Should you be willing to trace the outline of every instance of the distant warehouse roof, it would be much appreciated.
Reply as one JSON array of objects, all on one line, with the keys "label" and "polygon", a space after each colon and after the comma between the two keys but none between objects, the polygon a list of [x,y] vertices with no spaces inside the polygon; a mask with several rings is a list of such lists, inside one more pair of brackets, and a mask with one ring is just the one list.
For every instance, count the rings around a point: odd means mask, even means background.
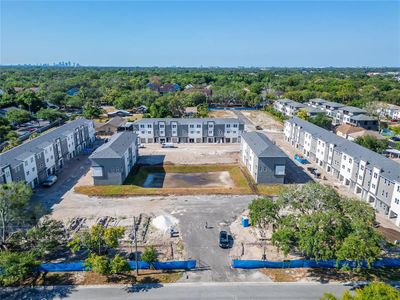
[{"label": "distant warehouse roof", "polygon": [[257,157],[287,157],[287,155],[278,147],[270,140],[263,134],[258,132],[243,132],[241,136],[245,141],[249,147],[250,147]]}]

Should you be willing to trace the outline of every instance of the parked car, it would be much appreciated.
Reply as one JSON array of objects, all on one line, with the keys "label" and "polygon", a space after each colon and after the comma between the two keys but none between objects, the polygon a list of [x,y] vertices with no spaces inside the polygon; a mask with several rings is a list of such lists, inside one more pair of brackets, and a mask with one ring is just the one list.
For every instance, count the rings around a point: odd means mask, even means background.
[{"label": "parked car", "polygon": [[162,148],[175,148],[175,145],[172,143],[162,143]]},{"label": "parked car", "polygon": [[302,156],[298,154],[295,154],[294,157],[294,159],[302,164],[306,164],[308,163],[307,159],[306,159]]},{"label": "parked car", "polygon": [[263,128],[261,126],[257,125],[256,128],[256,130],[263,130]]},{"label": "parked car", "polygon": [[229,236],[227,232],[227,231],[222,230],[221,232],[220,230],[219,239],[219,246],[222,248],[229,248]]},{"label": "parked car", "polygon": [[145,148],[145,145],[144,144],[140,144],[139,143],[138,148]]},{"label": "parked car", "polygon": [[317,178],[320,178],[321,174],[316,168],[312,167],[308,167],[307,170]]},{"label": "parked car", "polygon": [[50,176],[41,184],[45,187],[49,187],[56,183],[57,179],[58,179],[56,175],[52,175]]}]

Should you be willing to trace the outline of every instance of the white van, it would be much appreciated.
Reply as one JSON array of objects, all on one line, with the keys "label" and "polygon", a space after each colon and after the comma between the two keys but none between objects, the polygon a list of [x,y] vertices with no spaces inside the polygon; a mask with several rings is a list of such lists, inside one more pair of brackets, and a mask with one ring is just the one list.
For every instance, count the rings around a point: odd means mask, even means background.
[{"label": "white van", "polygon": [[175,148],[175,145],[172,143],[162,143],[162,148]]}]

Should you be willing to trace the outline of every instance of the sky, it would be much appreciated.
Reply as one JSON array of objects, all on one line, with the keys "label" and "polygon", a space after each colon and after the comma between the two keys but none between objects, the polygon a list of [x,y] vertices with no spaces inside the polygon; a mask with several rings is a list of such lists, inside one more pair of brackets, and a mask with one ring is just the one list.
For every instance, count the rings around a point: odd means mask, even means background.
[{"label": "sky", "polygon": [[307,1],[221,1],[178,1],[174,2],[166,1],[157,2],[149,1],[35,1],[1,0],[0,65],[21,64],[38,64],[65,61],[77,62],[87,66],[149,66],[206,67],[210,66],[231,67],[243,66],[268,67],[354,67],[365,66],[378,67],[383,66],[400,67],[400,1]]}]

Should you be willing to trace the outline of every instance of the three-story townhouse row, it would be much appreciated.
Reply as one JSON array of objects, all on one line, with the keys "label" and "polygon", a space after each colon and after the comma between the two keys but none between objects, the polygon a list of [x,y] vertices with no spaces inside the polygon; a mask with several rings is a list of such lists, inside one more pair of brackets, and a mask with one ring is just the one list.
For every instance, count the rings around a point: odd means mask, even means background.
[{"label": "three-story townhouse row", "polygon": [[285,122],[284,132],[286,141],[303,155],[336,178],[338,182],[344,185],[358,197],[363,199],[369,203],[379,212],[386,215],[400,227],[400,165],[394,161],[359,145],[313,124],[296,117]]},{"label": "three-story townhouse row", "polygon": [[129,124],[138,135],[140,143],[240,143],[240,136],[244,129],[244,122],[238,119],[230,118],[171,118],[149,118],[137,121],[132,124]]},{"label": "three-story townhouse row", "polygon": [[50,175],[54,174],[63,167],[66,162],[77,155],[82,152],[84,148],[92,144],[95,139],[95,131],[93,122],[85,119],[77,119],[29,141],[0,154],[0,184],[7,183],[14,181],[24,181],[33,188],[37,186],[46,179]]}]

